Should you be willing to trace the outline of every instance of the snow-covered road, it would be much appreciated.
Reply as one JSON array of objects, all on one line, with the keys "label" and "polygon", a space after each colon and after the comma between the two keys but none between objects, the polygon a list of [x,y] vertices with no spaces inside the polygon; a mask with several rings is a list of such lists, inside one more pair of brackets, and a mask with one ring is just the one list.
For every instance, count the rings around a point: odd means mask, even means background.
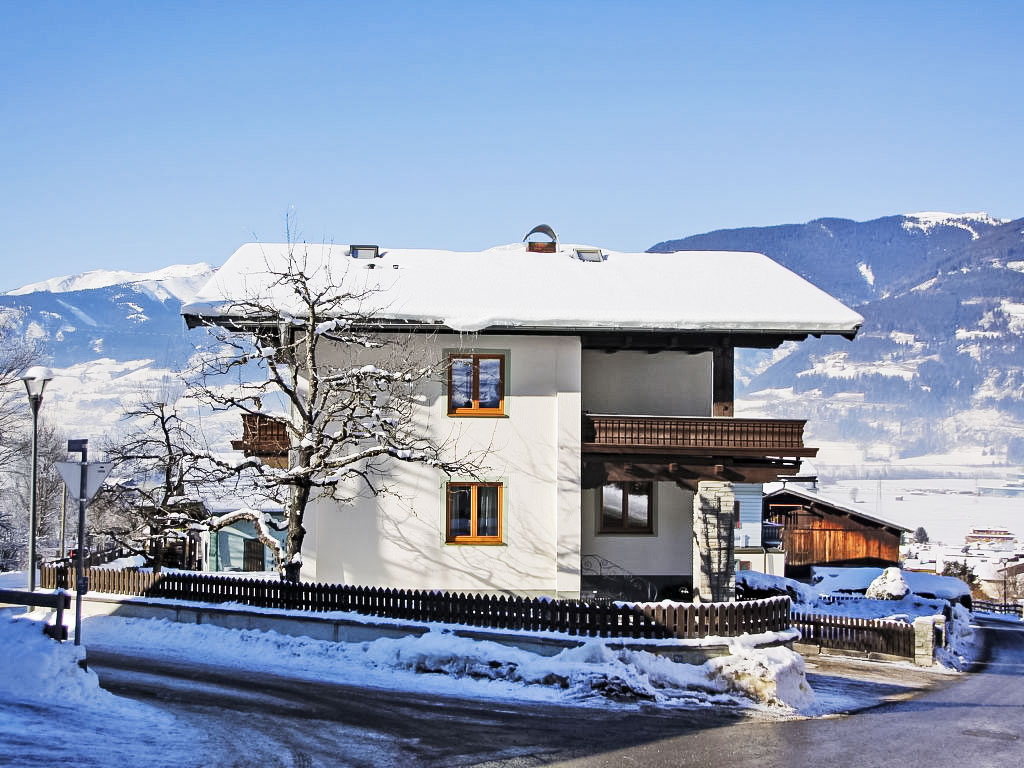
[{"label": "snow-covered road", "polygon": [[218,765],[260,765],[275,768],[306,768],[334,766],[458,766],[490,761],[588,754],[729,724],[742,719],[737,711],[713,707],[697,711],[650,710],[642,712],[505,701],[469,699],[263,675],[247,677],[235,670],[94,652],[89,661],[106,689],[175,715],[178,728],[192,731],[196,740],[177,751],[176,766],[208,765],[202,759],[219,756]]}]

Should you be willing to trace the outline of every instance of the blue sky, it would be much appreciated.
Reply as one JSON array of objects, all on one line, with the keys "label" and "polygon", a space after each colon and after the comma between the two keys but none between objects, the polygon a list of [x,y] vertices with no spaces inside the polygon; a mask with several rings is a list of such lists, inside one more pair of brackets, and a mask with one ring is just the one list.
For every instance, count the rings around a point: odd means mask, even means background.
[{"label": "blue sky", "polygon": [[1024,3],[450,2],[20,3],[4,2],[0,41],[0,213],[4,271],[0,289],[94,268],[147,270],[184,262],[222,263],[245,240],[284,240],[286,211],[294,210],[303,239],[475,250],[520,239],[534,224],[549,222],[564,240],[641,251],[658,241],[720,228],[800,222],[827,215],[863,220],[910,210],[985,211],[1002,218],[1023,217],[1021,127],[1024,123]]}]

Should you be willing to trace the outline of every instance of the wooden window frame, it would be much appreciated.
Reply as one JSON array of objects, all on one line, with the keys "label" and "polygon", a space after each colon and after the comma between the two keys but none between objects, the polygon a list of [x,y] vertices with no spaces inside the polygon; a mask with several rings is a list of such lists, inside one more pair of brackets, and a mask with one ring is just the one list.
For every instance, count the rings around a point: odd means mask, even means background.
[{"label": "wooden window frame", "polygon": [[[654,499],[655,483],[651,481],[621,481],[608,483],[599,488],[600,494],[598,501],[597,516],[597,534],[602,535],[655,535],[654,518],[655,504]],[[628,486],[634,482],[643,483],[649,486],[647,517],[647,525],[642,528],[625,526],[628,519]],[[619,527],[610,527],[605,524],[603,488],[609,485],[619,486],[622,491],[622,507]]]},{"label": "wooden window frame", "polygon": [[[505,390],[507,361],[505,353],[497,352],[475,353],[449,352],[447,358],[448,416],[488,417],[505,416]],[[491,408],[480,407],[480,374],[479,367],[480,361],[485,359],[492,359],[500,361],[500,372],[498,386],[499,402],[497,407]],[[452,399],[455,389],[453,378],[454,361],[469,358],[472,362],[472,405],[458,407],[453,404]]]},{"label": "wooden window frame", "polygon": [[[504,482],[467,482],[457,481],[447,483],[445,489],[445,542],[451,544],[477,544],[494,545],[503,543],[504,509]],[[453,490],[471,488],[471,501],[470,530],[477,531],[478,497],[477,489],[482,487],[496,487],[498,491],[497,505],[498,509],[497,532],[495,536],[460,535],[456,536],[452,534],[452,507],[451,502]]]}]

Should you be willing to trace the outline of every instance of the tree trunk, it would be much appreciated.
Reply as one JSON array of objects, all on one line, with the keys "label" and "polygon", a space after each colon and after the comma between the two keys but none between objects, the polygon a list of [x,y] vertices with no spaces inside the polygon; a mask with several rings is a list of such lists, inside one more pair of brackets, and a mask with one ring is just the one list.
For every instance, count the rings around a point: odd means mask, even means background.
[{"label": "tree trunk", "polygon": [[298,583],[300,579],[301,563],[301,551],[304,538],[306,532],[303,523],[305,507],[310,495],[310,488],[306,485],[298,485],[294,489],[288,504],[288,530],[286,539],[285,556],[282,568],[282,580]]}]

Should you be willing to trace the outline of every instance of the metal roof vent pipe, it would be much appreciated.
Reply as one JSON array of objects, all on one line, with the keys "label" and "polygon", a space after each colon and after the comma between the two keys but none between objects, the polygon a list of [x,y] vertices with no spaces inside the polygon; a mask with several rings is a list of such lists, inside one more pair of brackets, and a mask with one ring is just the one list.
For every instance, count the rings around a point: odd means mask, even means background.
[{"label": "metal roof vent pipe", "polygon": [[[528,252],[545,253],[555,253],[557,249],[557,235],[549,225],[542,224],[533,228],[522,240],[526,243]],[[535,235],[542,235],[550,238],[550,241],[532,241],[528,239]]]}]

